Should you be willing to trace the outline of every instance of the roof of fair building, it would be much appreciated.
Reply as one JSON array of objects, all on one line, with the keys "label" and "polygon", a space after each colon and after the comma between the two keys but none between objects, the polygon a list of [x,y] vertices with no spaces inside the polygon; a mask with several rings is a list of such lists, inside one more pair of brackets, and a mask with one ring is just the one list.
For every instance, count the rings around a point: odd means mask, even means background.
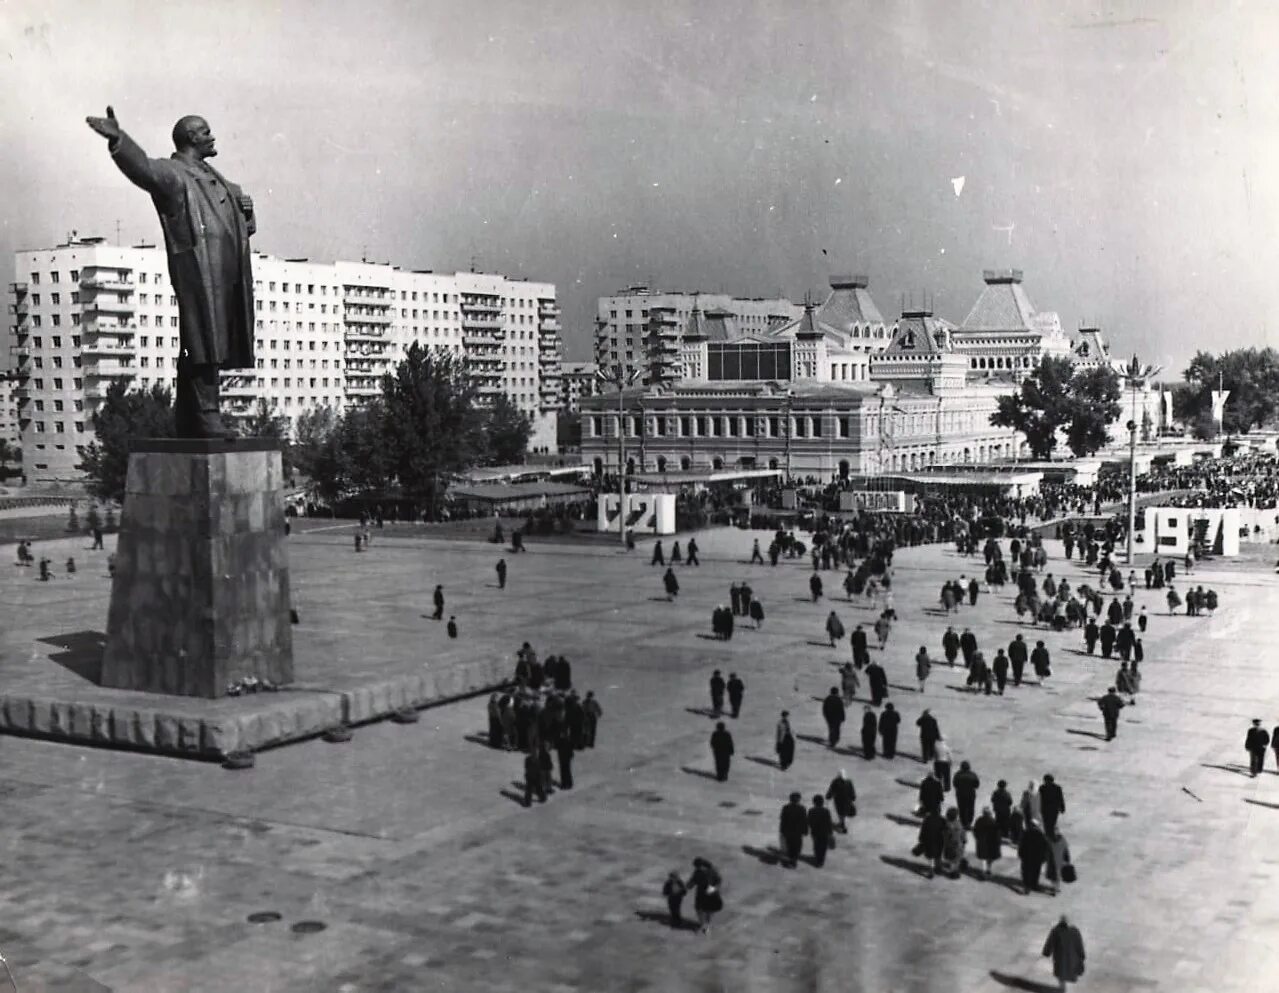
[{"label": "roof of fair building", "polygon": [[985,287],[959,329],[966,331],[1033,331],[1032,319],[1035,310],[1021,286],[1022,273],[1019,269],[984,272]]},{"label": "roof of fair building", "polygon": [[952,351],[947,333],[955,328],[953,324],[928,312],[907,312],[903,313],[898,320],[896,334],[884,350],[883,355],[899,355],[904,354],[924,356]]},{"label": "roof of fair building", "polygon": [[822,321],[818,316],[815,307],[805,307],[803,315],[797,320],[789,322],[770,331],[769,334],[775,338],[791,339],[806,336],[824,337],[828,340],[842,346],[845,344],[845,336],[836,328]]},{"label": "roof of fair building", "polygon": [[833,276],[830,281],[831,292],[818,311],[818,320],[839,331],[847,333],[856,327],[886,323],[868,291],[868,279],[864,276]]}]

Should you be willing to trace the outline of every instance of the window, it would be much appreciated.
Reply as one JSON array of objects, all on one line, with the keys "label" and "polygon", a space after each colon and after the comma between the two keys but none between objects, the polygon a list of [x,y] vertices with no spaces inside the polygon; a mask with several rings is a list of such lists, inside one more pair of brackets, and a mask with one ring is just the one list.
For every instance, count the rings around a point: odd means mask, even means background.
[{"label": "window", "polygon": [[51,282],[56,284],[60,282],[60,273],[54,270],[51,274]]}]

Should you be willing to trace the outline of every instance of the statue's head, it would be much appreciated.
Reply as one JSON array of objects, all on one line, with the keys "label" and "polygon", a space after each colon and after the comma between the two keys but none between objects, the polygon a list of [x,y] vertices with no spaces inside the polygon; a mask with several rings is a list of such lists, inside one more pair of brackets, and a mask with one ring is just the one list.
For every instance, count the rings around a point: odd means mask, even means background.
[{"label": "statue's head", "polygon": [[188,115],[178,120],[173,129],[172,134],[173,143],[179,152],[189,148],[201,159],[215,156],[217,152],[215,146],[215,139],[206,120],[198,115]]}]

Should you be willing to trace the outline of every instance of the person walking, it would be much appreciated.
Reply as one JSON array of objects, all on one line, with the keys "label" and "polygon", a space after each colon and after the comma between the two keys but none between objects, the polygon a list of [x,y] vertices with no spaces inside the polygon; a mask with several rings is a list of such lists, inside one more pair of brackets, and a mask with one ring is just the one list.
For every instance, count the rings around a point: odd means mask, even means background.
[{"label": "person walking", "polygon": [[434,611],[432,618],[437,621],[441,620],[443,616],[445,604],[445,600],[442,585],[436,585],[433,595]]},{"label": "person walking", "polygon": [[716,779],[720,782],[727,781],[732,757],[734,753],[734,743],[731,735],[727,730],[723,722],[717,722],[715,731],[711,735],[710,742],[716,773]]},{"label": "person walking", "polygon": [[726,683],[721,674],[721,670],[715,669],[709,681],[709,688],[712,710],[715,716],[719,716],[723,710],[726,687]]},{"label": "person walking", "polygon": [[650,565],[657,565],[665,567],[666,564],[663,552],[662,542],[659,538],[655,543]]},{"label": "person walking", "polygon": [[582,703],[583,711],[583,747],[594,749],[599,722],[602,715],[602,708],[594,695],[594,691],[588,691]]},{"label": "person walking", "polygon": [[828,848],[834,848],[834,829],[830,810],[825,807],[823,795],[817,794],[812,797],[812,805],[807,812],[808,833],[813,847],[813,864],[817,867],[823,867]]},{"label": "person walking", "polygon": [[881,664],[877,660],[868,664],[865,670],[873,705],[880,706],[888,694],[888,682],[886,672]]},{"label": "person walking", "polygon": [[498,580],[499,589],[504,589],[506,584],[507,572],[507,565],[504,559],[499,559],[495,567]]},{"label": "person walking", "polygon": [[796,868],[802,851],[803,840],[809,831],[807,813],[801,802],[801,794],[793,791],[789,796],[789,801],[782,808],[779,819],[779,831],[783,856],[783,864],[790,868]]},{"label": "person walking", "polygon": [[1021,686],[1024,669],[1029,656],[1028,649],[1022,635],[1018,634],[1008,646],[1008,656],[1012,667],[1013,681],[1014,686]]},{"label": "person walking", "polygon": [[754,541],[750,560],[750,564],[758,564],[763,565],[764,561],[762,555],[758,537]]},{"label": "person walking", "polygon": [[700,562],[698,558],[698,547],[695,539],[690,538],[687,544],[685,565],[688,566],[700,567]]},{"label": "person walking", "polygon": [[1113,739],[1117,732],[1117,725],[1119,714],[1125,705],[1125,701],[1117,694],[1115,686],[1111,686],[1106,694],[1097,700],[1098,707],[1102,714],[1105,728],[1105,740],[1109,741]]},{"label": "person walking", "polygon": [[965,829],[971,829],[974,820],[977,792],[980,787],[980,780],[976,773],[972,770],[969,762],[965,760],[961,762],[959,770],[953,777],[953,782],[960,819]]},{"label": "person walking", "polygon": [[673,571],[673,567],[667,567],[663,577],[663,581],[664,587],[668,601],[673,601],[679,592],[679,582]]},{"label": "person walking", "polygon": [[1075,869],[1071,863],[1070,850],[1064,837],[1059,830],[1055,828],[1045,830],[1045,837],[1047,842],[1048,854],[1046,865],[1046,873],[1050,886],[1050,891],[1055,897],[1063,884],[1074,879]]},{"label": "person walking", "polygon": [[749,606],[749,615],[756,629],[760,628],[765,617],[764,609],[761,601],[756,598],[752,597]]},{"label": "person walking", "polygon": [[878,719],[875,712],[870,706],[865,706],[864,711],[861,732],[863,758],[867,760],[875,759],[876,751],[876,740],[878,729]]},{"label": "person walking", "polygon": [[948,745],[939,734],[933,748],[934,771],[943,788],[943,792],[949,792],[951,788],[952,753]]},{"label": "person walking", "polygon": [[1087,654],[1091,655],[1095,654],[1096,647],[1100,634],[1100,629],[1093,618],[1089,618],[1084,628],[1083,633]]},{"label": "person walking", "polygon": [[1064,992],[1068,983],[1075,983],[1083,976],[1085,967],[1085,950],[1080,930],[1069,923],[1067,916],[1062,915],[1059,921],[1049,932],[1043,949],[1042,956],[1053,960],[1053,973],[1058,982],[1059,989]]},{"label": "person walking", "polygon": [[999,695],[1004,695],[1007,683],[1010,663],[1004,649],[999,648],[992,665],[993,674]]},{"label": "person walking", "polygon": [[926,763],[934,760],[936,743],[941,736],[938,723],[926,707],[916,721],[916,725],[919,729],[919,733],[921,749],[921,761]]},{"label": "person walking", "polygon": [[1038,890],[1040,877],[1045,862],[1048,856],[1048,844],[1044,833],[1034,821],[1027,820],[1023,828],[1021,839],[1018,845],[1018,854],[1023,892],[1027,894]]},{"label": "person walking", "polygon": [[901,717],[892,703],[885,703],[883,712],[879,715],[878,724],[882,753],[885,758],[892,759],[895,755]]},{"label": "person walking", "polygon": [[844,637],[845,632],[844,628],[835,611],[831,611],[825,623],[825,629],[830,641],[831,648],[839,641]]},{"label": "person walking", "polygon": [[941,870],[947,831],[946,822],[938,810],[928,809],[922,821],[914,854],[923,856],[929,863],[927,877],[931,879]]},{"label": "person walking", "polygon": [[825,795],[830,801],[838,819],[837,830],[842,833],[847,833],[846,820],[856,816],[856,809],[855,805],[856,793],[854,785],[845,770],[841,769],[838,774],[831,782]]},{"label": "person walking", "polygon": [[870,662],[868,636],[862,625],[858,623],[851,636],[852,653],[854,666],[860,670]]},{"label": "person walking", "polygon": [[731,718],[738,719],[744,696],[745,684],[735,673],[730,673],[726,686],[730,707]]},{"label": "person walking", "polygon": [[447,623],[446,628],[447,636],[451,639],[456,639],[458,636],[458,627],[455,616],[451,615]]},{"label": "person walking", "polygon": [[994,813],[995,821],[1001,837],[1010,837],[1010,820],[1013,808],[1013,798],[1007,788],[1007,782],[1002,779],[998,781],[996,790],[992,793],[990,806]]},{"label": "person walking", "polygon": [[931,672],[931,661],[925,646],[921,646],[915,657],[916,670],[916,674],[919,690],[922,695],[925,691],[925,684]]},{"label": "person walking", "polygon": [[547,798],[545,781],[544,781],[539,749],[533,749],[525,757],[524,761],[525,783],[524,804],[526,808],[531,806],[533,794],[537,795],[539,803],[545,803]]},{"label": "person walking", "polygon": [[1146,608],[1142,605],[1137,619],[1138,629],[1142,635],[1146,632],[1148,624],[1148,618],[1146,612]]},{"label": "person walking", "polygon": [[560,789],[573,789],[572,763],[574,748],[570,735],[561,733],[555,744],[558,761]]},{"label": "person walking", "polygon": [[960,647],[962,654],[965,667],[970,669],[974,657],[978,650],[978,640],[969,627],[965,627],[963,633],[960,637]]},{"label": "person walking", "polygon": [[1050,656],[1043,640],[1037,641],[1035,649],[1031,653],[1030,660],[1035,673],[1041,684],[1047,677],[1051,675]]},{"label": "person walking", "polygon": [[809,582],[810,590],[813,602],[817,602],[823,594],[822,580],[815,571],[811,576]]},{"label": "person walking", "polygon": [[842,724],[846,718],[846,713],[838,687],[832,687],[822,705],[822,713],[828,729],[828,747],[834,749],[838,744],[840,739]]},{"label": "person walking", "polygon": [[1058,819],[1066,809],[1063,789],[1056,783],[1052,774],[1045,774],[1038,790],[1039,814],[1042,819],[1043,827],[1047,835],[1051,836],[1056,827]]},{"label": "person walking", "polygon": [[852,663],[845,663],[841,668],[841,692],[845,708],[849,707],[855,698],[859,688],[859,681]]},{"label": "person walking", "polygon": [[687,888],[694,891],[694,905],[700,932],[704,934],[709,932],[713,915],[723,909],[723,902],[721,892],[722,881],[719,873],[709,861],[703,858],[694,858],[693,863],[694,870],[687,884]]},{"label": "person walking", "polygon": [[941,806],[944,799],[944,793],[938,780],[933,772],[929,770],[919,785],[917,813],[923,813],[927,812],[936,813],[940,812]]},{"label": "person walking", "polygon": [[993,863],[1001,858],[1001,831],[990,807],[984,807],[972,826],[977,859],[982,862],[985,878],[989,878],[992,871]]},{"label": "person walking", "polygon": [[954,631],[953,627],[948,626],[942,640],[943,652],[948,665],[954,666],[961,647],[960,636]]},{"label": "person walking", "polygon": [[779,768],[784,771],[790,767],[794,760],[795,748],[795,739],[789,723],[789,711],[782,711],[775,732],[775,750],[778,757]]},{"label": "person walking", "polygon": [[663,886],[662,892],[667,903],[670,926],[675,929],[683,928],[682,903],[687,893],[688,889],[678,872],[672,870]]},{"label": "person walking", "polygon": [[964,863],[964,854],[966,849],[967,835],[956,808],[952,807],[946,811],[945,826],[945,835],[943,843],[942,869],[944,874],[950,878],[958,878]]},{"label": "person walking", "polygon": [[[1254,777],[1264,769],[1265,754],[1271,740],[1270,736],[1263,727],[1260,719],[1254,719],[1245,739],[1245,748],[1249,754],[1250,766],[1250,774]],[[1279,760],[1279,750],[1276,755]]]}]

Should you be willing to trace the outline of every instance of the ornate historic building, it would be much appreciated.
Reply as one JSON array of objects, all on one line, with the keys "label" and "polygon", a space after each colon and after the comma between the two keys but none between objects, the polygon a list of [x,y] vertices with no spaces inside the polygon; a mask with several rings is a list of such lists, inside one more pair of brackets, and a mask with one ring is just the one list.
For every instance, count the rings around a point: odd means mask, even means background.
[{"label": "ornate historic building", "polygon": [[970,375],[978,379],[1022,378],[1046,355],[1068,356],[1073,344],[1062,330],[1058,316],[1055,312],[1036,312],[1021,286],[1023,275],[1022,270],[1006,270],[988,270],[983,273],[985,287],[965,319],[954,332],[954,347],[967,355]]}]

